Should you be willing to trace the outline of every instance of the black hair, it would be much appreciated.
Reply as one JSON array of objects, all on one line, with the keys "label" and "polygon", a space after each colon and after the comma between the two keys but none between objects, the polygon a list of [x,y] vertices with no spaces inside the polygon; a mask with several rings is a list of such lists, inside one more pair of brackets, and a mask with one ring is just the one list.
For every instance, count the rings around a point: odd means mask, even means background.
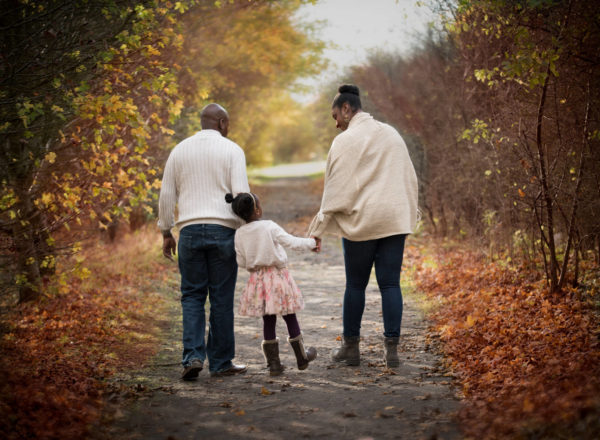
[{"label": "black hair", "polygon": [[332,106],[333,107],[341,108],[344,103],[348,102],[353,112],[356,112],[357,110],[362,108],[358,86],[347,84],[345,85],[341,85],[338,89],[338,94],[334,99]]},{"label": "black hair", "polygon": [[235,197],[230,193],[225,194],[225,202],[232,204],[232,208],[234,213],[245,221],[248,222],[252,216],[256,207],[257,196],[251,193],[240,193]]}]

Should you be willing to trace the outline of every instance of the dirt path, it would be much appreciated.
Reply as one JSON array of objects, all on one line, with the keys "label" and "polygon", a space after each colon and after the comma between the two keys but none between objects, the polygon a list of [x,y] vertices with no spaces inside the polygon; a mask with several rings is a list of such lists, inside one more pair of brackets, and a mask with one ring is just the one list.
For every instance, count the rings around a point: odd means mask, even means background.
[{"label": "dirt path", "polygon": [[[330,351],[340,343],[336,339],[341,332],[341,306],[345,276],[339,240],[327,239],[320,255],[289,253],[291,271],[304,295],[306,307],[299,317],[306,344],[317,347],[318,357],[306,371],[297,371],[291,348],[285,341],[286,332],[283,320],[278,321],[281,357],[288,370],[281,376],[272,378],[267,375],[260,347],[262,336],[260,319],[236,317],[236,361],[248,363],[249,369],[245,375],[226,378],[211,378],[206,368],[195,383],[179,381],[181,344],[180,311],[177,288],[178,276],[174,271],[172,283],[172,313],[165,321],[170,324],[161,353],[140,371],[124,375],[117,380],[129,385],[136,398],[123,400],[123,395],[115,394],[111,424],[98,432],[98,438],[143,439],[349,439],[448,439],[461,438],[451,417],[458,406],[450,381],[439,368],[439,359],[429,349],[426,339],[426,324],[418,310],[415,297],[404,287],[405,299],[400,356],[403,365],[394,371],[385,369],[383,363],[381,301],[374,279],[368,287],[365,313],[363,318],[360,367],[344,367],[330,364]],[[255,190],[264,200],[264,216],[287,226],[288,230],[299,229],[302,220],[317,209],[320,198],[307,189],[307,180],[285,178]],[[239,294],[247,278],[245,271],[241,270],[235,294]]]}]

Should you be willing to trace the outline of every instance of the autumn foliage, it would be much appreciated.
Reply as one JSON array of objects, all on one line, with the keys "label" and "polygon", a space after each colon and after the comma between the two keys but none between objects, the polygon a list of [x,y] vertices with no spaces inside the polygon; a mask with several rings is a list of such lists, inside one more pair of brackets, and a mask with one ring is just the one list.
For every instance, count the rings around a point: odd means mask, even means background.
[{"label": "autumn foliage", "polygon": [[[39,439],[72,439],[85,437],[91,423],[97,421],[104,402],[107,384],[105,380],[119,370],[141,368],[143,364],[156,350],[157,320],[165,306],[165,297],[157,294],[155,285],[164,286],[168,273],[161,264],[156,235],[141,232],[124,239],[118,246],[97,245],[81,252],[91,260],[87,263],[94,269],[91,277],[83,281],[75,277],[70,280],[68,291],[58,296],[45,298],[38,304],[28,303],[22,305],[3,318],[3,333],[0,345],[0,437],[8,439],[34,438]],[[127,268],[121,263],[129,260]]]},{"label": "autumn foliage", "polygon": [[374,53],[368,63],[352,68],[351,78],[364,92],[366,109],[383,120],[396,126],[405,138],[419,177],[419,203],[426,227],[436,235],[469,238],[487,247],[490,255],[506,249],[512,258],[533,261],[549,280],[552,291],[557,292],[568,284],[577,285],[580,261],[593,258],[600,262],[599,200],[599,140],[600,60],[598,15],[591,13],[596,3],[590,0],[546,1],[465,0],[456,2],[435,0],[444,26],[429,32],[419,48],[408,55]]},{"label": "autumn foliage", "polygon": [[54,282],[60,256],[78,252],[80,241],[123,220],[152,216],[160,185],[160,171],[173,145],[200,129],[199,112],[208,102],[218,102],[227,108],[232,119],[231,138],[243,146],[249,163],[270,162],[276,143],[266,138],[277,136],[272,112],[284,115],[295,104],[285,90],[299,77],[319,71],[322,44],[310,36],[309,29],[291,19],[303,1],[288,0],[275,2],[192,0],[122,0],[25,1],[9,0],[0,7],[0,51],[4,60],[0,65],[0,138],[3,148],[0,154],[0,285],[10,295],[18,292],[19,302],[35,300],[49,281]]},{"label": "autumn foliage", "polygon": [[[591,413],[596,415],[600,402],[600,364],[599,321],[595,311],[592,294],[570,291],[562,295],[550,294],[546,283],[534,272],[520,268],[508,268],[499,263],[491,263],[479,252],[455,248],[447,249],[437,246],[434,256],[421,257],[414,274],[418,286],[434,305],[433,321],[449,366],[460,382],[466,400],[459,418],[467,435],[473,438],[519,438],[553,423],[569,425]],[[571,438],[586,438],[585,434],[570,431]]]}]

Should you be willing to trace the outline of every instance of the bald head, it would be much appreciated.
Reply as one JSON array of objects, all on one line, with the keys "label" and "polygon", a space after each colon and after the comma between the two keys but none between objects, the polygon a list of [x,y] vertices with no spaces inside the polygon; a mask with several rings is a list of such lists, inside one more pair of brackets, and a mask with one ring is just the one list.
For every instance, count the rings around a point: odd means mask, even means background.
[{"label": "bald head", "polygon": [[201,112],[201,123],[202,129],[211,129],[219,131],[225,138],[227,136],[229,124],[229,116],[226,110],[220,105],[212,102],[204,107]]}]

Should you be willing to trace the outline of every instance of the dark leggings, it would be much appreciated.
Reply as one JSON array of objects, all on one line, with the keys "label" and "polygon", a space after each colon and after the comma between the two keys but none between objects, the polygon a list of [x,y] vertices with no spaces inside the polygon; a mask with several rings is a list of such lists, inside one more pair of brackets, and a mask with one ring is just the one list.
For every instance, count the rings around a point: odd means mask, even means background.
[{"label": "dark leggings", "polygon": [[[265,340],[271,340],[276,339],[276,327],[277,315],[263,315],[263,332]],[[300,335],[301,332],[297,318],[295,314],[290,314],[286,315],[282,315],[287,327],[290,338],[294,338]]]}]

